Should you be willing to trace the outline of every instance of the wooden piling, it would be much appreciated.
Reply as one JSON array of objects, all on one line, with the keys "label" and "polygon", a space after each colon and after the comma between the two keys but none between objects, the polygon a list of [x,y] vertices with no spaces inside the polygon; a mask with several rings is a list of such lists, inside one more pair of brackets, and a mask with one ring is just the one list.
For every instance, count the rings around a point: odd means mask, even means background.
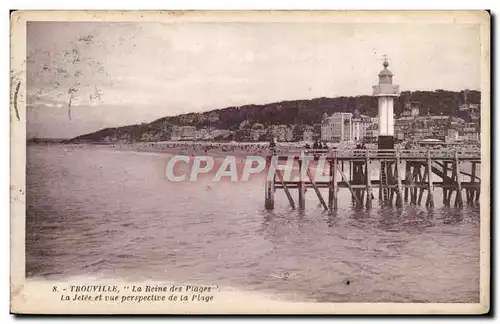
[{"label": "wooden piling", "polygon": [[401,179],[400,170],[400,155],[399,150],[396,150],[396,160],[395,169],[397,181],[397,188],[398,192],[396,202],[396,206],[398,207],[402,207],[403,203],[402,183]]},{"label": "wooden piling", "polygon": [[[393,171],[392,164],[394,163],[390,162],[392,163],[388,163],[387,168],[388,180],[388,184],[392,185],[391,186],[396,182],[395,180],[395,176],[394,171],[395,173],[395,167]],[[389,205],[392,206],[393,201],[396,190],[397,189],[390,188],[388,189],[389,193]]]},{"label": "wooden piling", "polygon": [[[411,162],[406,162],[409,164],[409,168],[408,169],[410,173],[409,178],[409,182],[408,184],[410,196],[410,204],[416,204],[416,190],[414,186],[414,182],[416,169],[415,165],[411,164]],[[413,166],[413,171],[411,170],[412,168]]]},{"label": "wooden piling", "polygon": [[433,186],[432,177],[432,167],[430,151],[429,149],[427,152],[427,171],[428,189],[428,193],[426,202],[426,206],[432,208],[434,207]]},{"label": "wooden piling", "polygon": [[333,195],[334,209],[337,210],[338,208],[338,185],[336,177],[338,165],[337,162],[337,153],[335,153],[334,162],[332,169],[333,173],[332,172],[333,191]]},{"label": "wooden piling", "polygon": [[471,165],[471,177],[470,175],[471,180],[472,181],[470,181],[473,186],[473,189],[470,190],[470,203],[473,204],[475,199],[476,193],[475,185],[476,171],[476,162],[472,162]]},{"label": "wooden piling", "polygon": [[[273,179],[266,179],[265,198],[265,208],[270,210],[274,209],[274,177],[273,175]],[[274,160],[270,157],[268,157],[268,165],[270,165]]]},{"label": "wooden piling", "polygon": [[421,166],[416,164],[414,164],[413,167],[413,185],[414,185],[412,189],[413,189],[412,195],[412,203],[416,205],[417,204],[418,192],[418,188],[416,185],[418,184],[420,176]]},{"label": "wooden piling", "polygon": [[372,207],[372,191],[370,173],[370,165],[369,152],[367,149],[365,152],[365,161],[366,165],[365,166],[366,196],[366,208],[371,209]]},{"label": "wooden piling", "polygon": [[383,189],[382,184],[383,175],[382,171],[383,169],[382,165],[382,161],[379,161],[379,171],[380,169],[379,176],[379,192],[378,194],[379,202],[382,202],[383,192],[382,193]]},{"label": "wooden piling", "polygon": [[[457,178],[456,171],[458,170],[454,167],[454,163],[452,163],[452,175],[450,179],[448,181],[450,185],[453,185]],[[455,188],[446,190],[448,193],[446,199],[446,205],[450,205],[453,193],[456,192],[456,185]]]},{"label": "wooden piling", "polygon": [[387,205],[392,205],[392,201],[388,200],[392,197],[390,195],[391,193],[391,189],[387,186],[392,185],[392,179],[391,175],[392,167],[390,164],[390,162],[386,161],[385,166],[385,171],[384,169],[385,175],[385,179],[386,179],[385,183],[384,196],[385,201]]},{"label": "wooden piling", "polygon": [[[480,185],[479,183],[479,188],[476,189],[475,192],[474,202],[477,203],[479,202],[480,198]],[[475,177],[476,168],[477,166],[475,162],[474,164],[474,175]]]},{"label": "wooden piling", "polygon": [[460,169],[458,156],[458,152],[459,151],[455,150],[455,166],[456,182],[457,194],[455,200],[455,205],[458,205],[459,209],[463,207],[462,193],[462,190],[460,178]]},{"label": "wooden piling", "polygon": [[[442,180],[443,178],[443,184],[447,184],[448,182],[448,162],[443,162],[443,175]],[[445,205],[448,192],[448,189],[444,187],[442,188],[443,196],[443,205]]]},{"label": "wooden piling", "polygon": [[404,202],[407,203],[408,201],[409,188],[408,187],[410,180],[409,182],[411,175],[410,166],[408,161],[406,161],[405,164],[405,179],[404,198]]},{"label": "wooden piling", "polygon": [[331,211],[333,209],[334,191],[333,183],[334,179],[333,172],[334,172],[332,163],[330,160],[329,165],[329,186],[328,203],[328,207]]},{"label": "wooden piling", "polygon": [[388,204],[389,195],[389,191],[388,187],[389,181],[388,176],[389,178],[389,164],[390,163],[385,160],[381,160],[380,163],[380,193],[379,193],[381,201],[384,203],[382,204]]},{"label": "wooden piling", "polygon": [[[347,178],[347,182],[351,184],[353,179],[352,174],[353,173],[352,170],[353,165],[352,161],[349,161],[349,178]],[[355,189],[354,190],[354,195],[351,196],[351,200],[353,204],[356,203],[357,193]]]},{"label": "wooden piling", "polygon": [[301,157],[299,160],[299,175],[298,194],[298,198],[299,208],[301,209],[305,209],[305,188],[303,176],[302,167],[303,162],[302,157],[303,157],[303,153],[302,152]]},{"label": "wooden piling", "polygon": [[419,176],[419,180],[420,190],[418,198],[418,205],[421,205],[423,194],[426,188],[424,187],[425,183],[425,179],[426,179],[428,175],[428,171],[427,168],[424,168],[424,172],[423,176],[420,169]]},{"label": "wooden piling", "polygon": [[[366,164],[366,160],[361,164],[360,165],[360,174],[361,172],[360,181],[359,179],[360,184],[366,184],[366,180],[369,176],[369,174],[367,172]],[[365,202],[364,203],[365,196],[367,196],[368,191],[365,189],[361,189],[361,199],[363,206]]]}]

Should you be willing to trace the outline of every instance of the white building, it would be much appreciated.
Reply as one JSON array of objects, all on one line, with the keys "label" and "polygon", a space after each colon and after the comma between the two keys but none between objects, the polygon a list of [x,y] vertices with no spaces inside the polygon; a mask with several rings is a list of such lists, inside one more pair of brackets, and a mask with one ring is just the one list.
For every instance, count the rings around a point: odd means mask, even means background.
[{"label": "white building", "polygon": [[354,142],[363,141],[367,129],[373,124],[370,116],[362,115],[357,110],[354,115],[350,113],[335,113],[328,117],[325,113],[321,126],[321,140],[327,142]]},{"label": "white building", "polygon": [[352,129],[352,113],[337,112],[328,117],[326,113],[323,116],[321,127],[321,141],[330,142],[342,142],[351,141]]}]

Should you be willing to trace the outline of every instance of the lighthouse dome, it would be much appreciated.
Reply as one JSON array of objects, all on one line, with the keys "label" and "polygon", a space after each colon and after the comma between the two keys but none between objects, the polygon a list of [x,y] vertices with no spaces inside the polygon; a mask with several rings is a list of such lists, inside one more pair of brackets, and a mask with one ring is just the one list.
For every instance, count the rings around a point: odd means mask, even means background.
[{"label": "lighthouse dome", "polygon": [[389,69],[388,71],[389,62],[386,60],[384,60],[383,65],[384,69],[379,73],[379,84],[392,84],[392,77],[393,75],[391,71]]}]

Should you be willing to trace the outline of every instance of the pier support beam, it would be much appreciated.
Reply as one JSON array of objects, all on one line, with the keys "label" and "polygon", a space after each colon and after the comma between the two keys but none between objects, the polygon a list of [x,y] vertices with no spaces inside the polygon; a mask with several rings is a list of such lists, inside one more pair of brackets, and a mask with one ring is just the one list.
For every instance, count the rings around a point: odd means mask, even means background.
[{"label": "pier support beam", "polygon": [[292,209],[295,209],[295,204],[292,196],[284,180],[283,176],[278,169],[277,171],[276,169],[276,173],[282,185],[286,195],[289,201],[290,205]]},{"label": "pier support beam", "polygon": [[[448,184],[448,162],[443,162],[443,175],[442,180],[443,178],[443,184]],[[448,192],[448,189],[443,187],[442,189],[443,195],[443,205],[446,205]]]},{"label": "pier support beam", "polygon": [[344,174],[341,170],[337,168],[340,173],[342,178],[347,185],[350,191],[352,196],[356,203],[358,207],[361,206],[362,206],[362,204],[359,200],[357,196],[355,194],[354,190],[351,185],[349,180],[348,180]]},{"label": "pier support beam", "polygon": [[311,184],[316,193],[317,196],[325,210],[328,210],[328,207],[321,194],[321,193],[316,185],[314,178],[311,173],[308,167],[307,167],[306,171],[309,178]]},{"label": "pier support beam", "polygon": [[[273,175],[273,179],[267,179],[266,177],[265,197],[265,208],[269,210],[275,209],[274,208],[274,181],[275,177]],[[271,162],[275,160],[270,157],[267,158],[268,165],[269,167]]]},{"label": "pier support beam", "polygon": [[[479,202],[480,198],[480,184],[479,184],[477,189],[475,191],[475,197],[472,198],[474,198],[474,202],[477,203]],[[476,171],[476,167],[477,167],[476,163],[474,163],[474,167],[473,168],[474,172]],[[475,172],[474,175],[475,177]]]},{"label": "pier support beam", "polygon": [[430,151],[429,149],[427,152],[427,171],[428,189],[428,193],[426,203],[426,207],[433,208],[434,206],[433,188],[432,175],[432,167]]},{"label": "pier support beam", "polygon": [[410,183],[411,172],[410,169],[410,165],[408,161],[406,161],[405,164],[405,179],[404,198],[404,202],[407,203],[408,201],[408,193],[409,189],[408,187]]},{"label": "pier support beam", "polygon": [[468,199],[468,203],[473,204],[474,204],[474,202],[476,194],[475,184],[476,172],[476,164],[477,163],[473,162],[471,164],[471,170],[470,181],[473,186],[474,187],[469,190]]},{"label": "pier support beam", "polygon": [[334,205],[334,209],[337,210],[338,208],[338,184],[336,175],[337,173],[338,166],[337,161],[337,157],[335,156],[334,160],[334,164],[332,169],[333,173],[332,172],[333,184],[333,193]]},{"label": "pier support beam", "polygon": [[329,195],[329,208],[330,210],[334,209],[337,210],[338,208],[337,191],[337,181],[336,177],[337,167],[337,155],[335,151],[335,156],[332,163],[332,161],[331,160],[329,164],[330,174]]},{"label": "pier support beam", "polygon": [[365,171],[366,191],[366,208],[371,209],[372,207],[372,202],[373,196],[372,192],[371,179],[370,165],[369,152],[367,149],[365,152],[366,157],[365,162],[366,163],[365,167]]},{"label": "pier support beam", "polygon": [[460,178],[460,168],[459,164],[460,162],[458,156],[458,151],[455,151],[455,165],[456,183],[457,193],[455,201],[455,205],[461,208],[463,207],[462,190]]},{"label": "pier support beam", "polygon": [[399,150],[396,150],[396,157],[395,170],[397,181],[397,191],[396,206],[398,207],[402,207],[403,203],[402,183],[401,179],[400,168],[400,155]]},{"label": "pier support beam", "polygon": [[411,180],[412,185],[413,185],[411,189],[411,204],[417,205],[417,200],[418,190],[417,186],[414,185],[417,184],[419,180],[420,170],[420,165],[418,164],[413,164],[413,172]]},{"label": "pier support beam", "polygon": [[303,152],[300,159],[299,160],[299,180],[300,178],[298,185],[298,200],[299,208],[301,209],[305,209],[305,190],[304,175],[302,171],[302,167],[303,161],[302,162]]}]

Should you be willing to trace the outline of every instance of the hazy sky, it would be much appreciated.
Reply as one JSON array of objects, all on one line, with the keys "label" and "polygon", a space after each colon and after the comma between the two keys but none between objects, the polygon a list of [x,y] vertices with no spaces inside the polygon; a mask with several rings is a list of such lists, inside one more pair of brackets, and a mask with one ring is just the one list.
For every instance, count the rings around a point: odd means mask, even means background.
[{"label": "hazy sky", "polygon": [[[445,90],[480,89],[480,50],[479,25],[453,24],[376,24],[290,23],[182,23],[162,24],[158,23],[46,22],[29,22],[27,31],[28,136],[71,137],[103,128],[150,121],[163,116],[210,110],[234,105],[255,104],[286,100],[355,95],[370,95],[380,70],[383,54],[388,56],[395,83],[400,85],[401,90]],[[79,89],[73,102],[71,121],[67,114],[68,89],[73,86]]]}]

